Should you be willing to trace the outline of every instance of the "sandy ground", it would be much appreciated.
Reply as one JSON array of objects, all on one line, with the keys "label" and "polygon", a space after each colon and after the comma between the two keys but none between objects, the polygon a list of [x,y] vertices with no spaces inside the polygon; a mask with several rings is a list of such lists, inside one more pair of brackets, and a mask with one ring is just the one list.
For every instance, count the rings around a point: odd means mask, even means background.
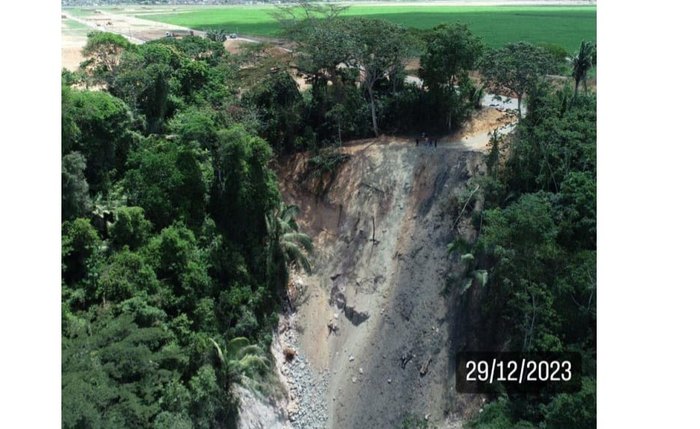
[{"label": "sandy ground", "polygon": [[81,53],[81,51],[87,40],[87,34],[90,28],[71,26],[67,18],[62,18],[61,33],[62,39],[61,43],[62,63],[62,67],[72,71],[77,70],[78,66],[84,59]]},{"label": "sandy ground", "polygon": [[517,113],[513,110],[509,110],[501,108],[492,108],[488,107],[478,111],[474,114],[473,119],[464,129],[457,133],[452,138],[467,149],[484,153],[488,151],[491,135],[495,130],[504,135],[512,132],[517,121]]},{"label": "sandy ground", "polygon": [[84,59],[81,53],[81,49],[85,44],[87,38],[83,37],[63,36],[61,49],[62,61],[62,68],[65,68],[71,71],[77,70],[80,64]]},{"label": "sandy ground", "polygon": [[[88,31],[107,31],[123,35],[133,43],[139,44],[144,42],[161,38],[165,36],[166,32],[178,31],[189,31],[189,28],[162,23],[123,14],[128,13],[133,9],[126,9],[119,11],[121,13],[109,13],[100,9],[96,9],[86,16],[74,16],[63,10],[62,41],[62,66],[70,70],[76,70],[83,59],[80,51],[86,42]],[[240,38],[225,41],[225,48],[233,54],[240,52],[240,46],[246,43],[258,43],[258,39]],[[66,21],[73,21],[83,25],[83,29],[77,30],[69,27]],[[205,36],[203,32],[193,30],[194,35]]]},{"label": "sandy ground", "polygon": [[70,12],[63,11],[63,15],[95,30],[107,31],[122,35],[128,39],[133,43],[140,43],[159,38],[164,37],[166,32],[177,30],[188,30],[187,28],[139,18],[131,16],[109,13],[101,9],[95,9],[93,12],[85,16],[75,16],[70,14]]}]

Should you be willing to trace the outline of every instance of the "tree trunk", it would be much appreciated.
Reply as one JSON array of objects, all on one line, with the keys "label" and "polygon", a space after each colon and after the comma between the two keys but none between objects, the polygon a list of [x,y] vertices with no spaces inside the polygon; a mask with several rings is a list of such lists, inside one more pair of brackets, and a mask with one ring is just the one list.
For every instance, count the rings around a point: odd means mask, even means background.
[{"label": "tree trunk", "polygon": [[580,82],[580,79],[577,78],[575,81],[575,86],[574,99],[576,99],[577,98],[578,90]]},{"label": "tree trunk", "polygon": [[373,129],[375,136],[378,136],[379,134],[376,115],[376,111],[373,93],[371,86],[368,87],[368,91],[370,98],[370,102],[372,117]]},{"label": "tree trunk", "polygon": [[517,102],[518,118],[522,120],[521,107],[522,94],[516,94],[517,96]]}]

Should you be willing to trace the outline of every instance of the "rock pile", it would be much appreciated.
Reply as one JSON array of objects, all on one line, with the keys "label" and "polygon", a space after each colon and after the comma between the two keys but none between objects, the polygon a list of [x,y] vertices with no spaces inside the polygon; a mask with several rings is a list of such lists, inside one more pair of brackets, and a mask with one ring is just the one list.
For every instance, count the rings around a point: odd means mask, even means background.
[{"label": "rock pile", "polygon": [[292,428],[299,429],[325,429],[328,424],[328,416],[326,400],[328,388],[329,372],[327,370],[317,375],[306,359],[299,351],[295,329],[287,329],[282,335],[282,343],[296,351],[295,357],[282,363],[281,371],[287,382],[290,402],[287,411]]}]

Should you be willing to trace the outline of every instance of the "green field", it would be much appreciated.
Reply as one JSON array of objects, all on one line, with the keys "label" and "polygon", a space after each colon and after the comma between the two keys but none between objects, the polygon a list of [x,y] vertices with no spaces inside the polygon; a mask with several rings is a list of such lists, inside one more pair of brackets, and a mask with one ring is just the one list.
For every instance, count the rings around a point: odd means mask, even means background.
[{"label": "green field", "polygon": [[62,19],[61,22],[62,26],[61,31],[63,36],[70,36],[85,37],[90,32],[95,30],[90,27],[79,22],[75,21],[71,19]]},{"label": "green field", "polygon": [[[554,43],[562,46],[569,50],[575,50],[582,39],[596,41],[596,6],[559,7],[545,6],[487,6],[483,7],[467,6],[420,6],[416,5],[398,6],[352,6],[345,12],[345,16],[359,16],[384,19],[408,27],[426,29],[441,23],[462,22],[470,25],[473,32],[481,36],[487,45],[497,47],[511,41],[523,40],[535,43]],[[134,12],[144,18],[203,30],[217,28],[230,32],[252,35],[273,36],[278,33],[279,27],[270,13],[275,8],[268,6],[230,6],[226,7],[190,7],[173,10],[160,14]]]},{"label": "green field", "polygon": [[93,15],[94,13],[94,9],[90,8],[74,7],[70,7],[72,8],[65,8],[65,10],[69,12],[72,16],[80,18],[87,16]]}]

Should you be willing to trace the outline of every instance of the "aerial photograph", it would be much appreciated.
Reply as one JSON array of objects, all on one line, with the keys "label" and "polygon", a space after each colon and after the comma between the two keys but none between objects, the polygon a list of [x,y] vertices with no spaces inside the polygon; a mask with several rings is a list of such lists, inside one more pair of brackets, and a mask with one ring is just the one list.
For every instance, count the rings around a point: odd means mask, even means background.
[{"label": "aerial photograph", "polygon": [[597,428],[597,5],[595,0],[395,0],[391,1],[61,0],[61,27],[60,124],[61,133],[60,424],[63,429],[593,429]]}]

